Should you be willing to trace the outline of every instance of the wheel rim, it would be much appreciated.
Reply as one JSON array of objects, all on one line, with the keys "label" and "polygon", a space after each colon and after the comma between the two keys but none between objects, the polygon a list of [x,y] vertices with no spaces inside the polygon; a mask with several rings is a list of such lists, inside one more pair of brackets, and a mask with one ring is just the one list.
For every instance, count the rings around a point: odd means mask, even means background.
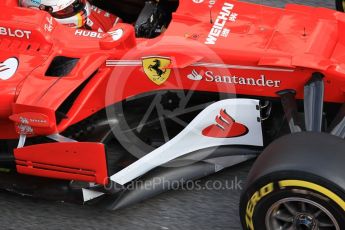
[{"label": "wheel rim", "polygon": [[339,225],[335,218],[327,208],[316,202],[305,198],[293,197],[279,200],[271,206],[266,215],[265,222],[267,230],[278,230],[276,229],[287,230],[340,230]]}]

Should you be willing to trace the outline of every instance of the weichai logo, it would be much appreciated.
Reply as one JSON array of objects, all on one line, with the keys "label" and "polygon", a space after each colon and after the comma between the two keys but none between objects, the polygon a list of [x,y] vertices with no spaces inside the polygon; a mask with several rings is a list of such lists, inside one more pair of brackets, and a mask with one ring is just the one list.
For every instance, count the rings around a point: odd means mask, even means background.
[{"label": "weichai logo", "polygon": [[233,8],[234,10],[234,5],[229,3],[224,3],[224,4],[221,11],[218,16],[214,22],[212,27],[206,39],[205,44],[210,45],[215,45],[219,37],[222,36],[227,37],[231,30],[224,28],[227,22],[230,21],[235,22],[237,18],[237,14],[236,13],[232,13]]}]

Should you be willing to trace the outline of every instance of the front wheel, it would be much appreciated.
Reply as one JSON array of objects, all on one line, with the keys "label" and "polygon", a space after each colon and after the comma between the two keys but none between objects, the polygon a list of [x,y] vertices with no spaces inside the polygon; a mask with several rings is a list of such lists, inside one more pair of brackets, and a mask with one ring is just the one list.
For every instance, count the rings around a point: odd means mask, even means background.
[{"label": "front wheel", "polygon": [[[280,198],[277,193],[276,201],[269,206],[265,216],[265,225],[268,230],[281,229],[333,229],[340,230],[341,216],[336,216],[333,214],[338,212],[336,206],[331,205],[327,202],[328,198],[314,195],[311,191],[305,190],[295,191],[291,190],[286,192],[285,196],[282,193]],[[271,202],[274,200],[272,197]]]},{"label": "front wheel", "polygon": [[[241,203],[241,210],[242,222],[244,229],[248,229],[252,230],[257,229],[275,230],[279,229],[286,230],[338,230],[345,229],[345,220],[344,211],[341,206],[341,198],[321,184],[319,178],[317,183],[310,182],[306,180],[298,179],[293,180],[289,179],[284,180],[282,174],[277,174],[265,180],[266,185],[255,184],[249,187],[244,198]],[[291,178],[292,173],[289,173]],[[303,177],[307,176],[304,173]]]},{"label": "front wheel", "polygon": [[345,173],[343,169],[345,142],[343,139],[323,133],[299,133],[284,137],[272,143],[258,158],[250,172],[248,178],[247,186],[241,198],[240,207],[240,213],[243,229],[252,230],[275,230],[279,229],[284,230],[340,230],[345,229]]}]

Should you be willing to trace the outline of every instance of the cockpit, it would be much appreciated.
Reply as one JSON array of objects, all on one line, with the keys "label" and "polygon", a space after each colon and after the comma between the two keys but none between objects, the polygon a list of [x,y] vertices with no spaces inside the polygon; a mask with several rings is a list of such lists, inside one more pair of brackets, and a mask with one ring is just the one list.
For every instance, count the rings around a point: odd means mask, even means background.
[{"label": "cockpit", "polygon": [[115,0],[117,1],[92,0],[90,2],[100,8],[108,11],[117,15],[121,18],[127,23],[133,24],[135,28],[136,37],[145,38],[153,38],[158,36],[165,31],[167,27],[168,27],[172,17],[172,13],[178,8],[179,2],[178,0],[157,0],[153,1],[133,0]]}]

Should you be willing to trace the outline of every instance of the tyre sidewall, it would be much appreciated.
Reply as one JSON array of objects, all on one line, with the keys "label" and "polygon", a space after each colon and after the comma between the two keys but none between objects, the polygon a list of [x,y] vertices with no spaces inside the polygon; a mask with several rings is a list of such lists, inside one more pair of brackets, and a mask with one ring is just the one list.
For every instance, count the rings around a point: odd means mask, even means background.
[{"label": "tyre sidewall", "polygon": [[[340,229],[345,229],[345,213],[341,207],[331,198],[319,191],[312,189],[298,186],[290,187],[281,187],[279,184],[280,181],[301,181],[318,185],[334,193],[343,200],[345,199],[341,190],[331,183],[320,177],[302,172],[278,172],[266,176],[260,179],[252,185],[248,185],[245,191],[242,195],[240,206],[240,212],[243,229],[258,230],[265,230],[265,221],[266,215],[269,209],[273,204],[282,199],[292,197],[305,198],[320,204],[333,214],[338,222]],[[303,191],[308,191],[308,194],[303,194]]]}]

